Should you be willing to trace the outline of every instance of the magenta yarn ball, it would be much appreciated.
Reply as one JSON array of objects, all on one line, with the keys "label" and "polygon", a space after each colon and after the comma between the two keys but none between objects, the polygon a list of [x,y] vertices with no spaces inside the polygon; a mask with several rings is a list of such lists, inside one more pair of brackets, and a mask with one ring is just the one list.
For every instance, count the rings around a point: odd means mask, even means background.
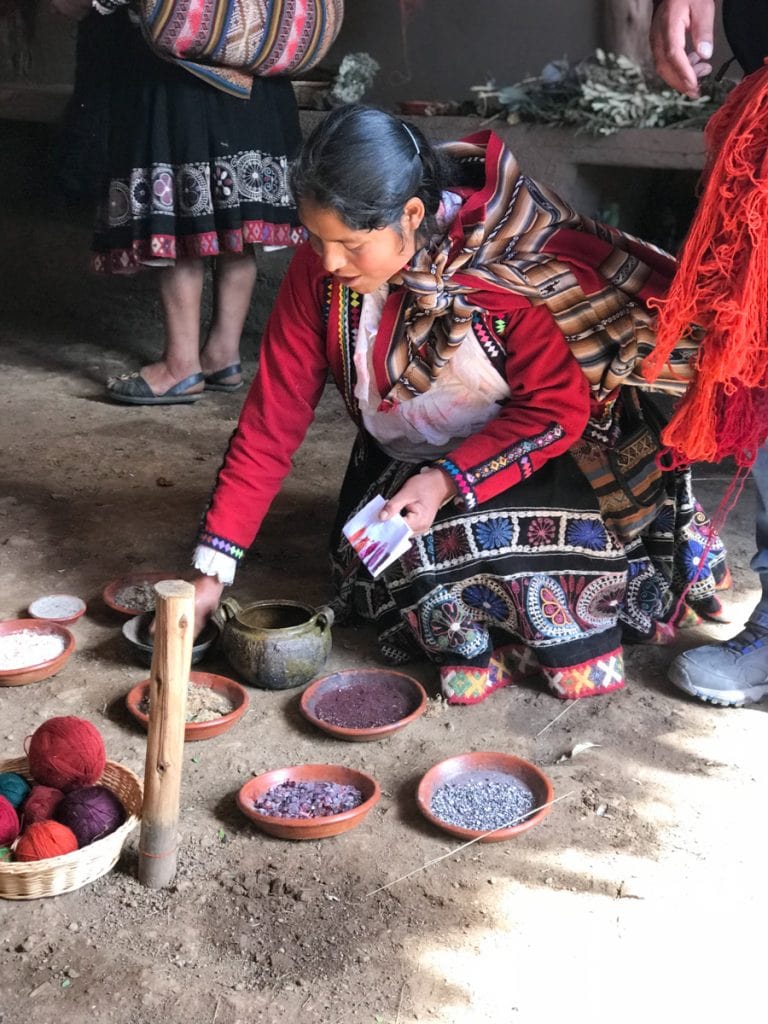
[{"label": "magenta yarn ball", "polygon": [[47,786],[57,788],[65,792],[96,783],[103,773],[106,763],[106,754],[103,740],[97,728],[89,721],[72,716],[50,718],[39,727],[28,740],[27,754],[31,773],[36,781]]},{"label": "magenta yarn ball", "polygon": [[65,796],[58,805],[54,814],[55,820],[68,827],[76,836],[79,846],[83,847],[115,831],[125,819],[125,811],[118,797],[108,788],[101,786],[92,786],[73,791]]},{"label": "magenta yarn ball", "polygon": [[0,796],[0,847],[8,846],[15,841],[19,834],[20,830],[20,825],[17,813],[13,805],[6,797]]},{"label": "magenta yarn ball", "polygon": [[54,818],[55,808],[63,798],[64,794],[61,790],[51,787],[40,785],[34,785],[31,790],[22,808],[23,819],[25,827],[33,823]]}]

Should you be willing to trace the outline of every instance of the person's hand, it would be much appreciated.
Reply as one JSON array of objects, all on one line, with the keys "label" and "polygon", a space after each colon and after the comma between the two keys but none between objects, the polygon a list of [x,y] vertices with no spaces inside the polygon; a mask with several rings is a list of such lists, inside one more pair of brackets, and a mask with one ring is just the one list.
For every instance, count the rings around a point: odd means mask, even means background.
[{"label": "person's hand", "polygon": [[195,591],[195,609],[194,638],[198,636],[219,604],[224,586],[215,576],[199,575],[192,580]]},{"label": "person's hand", "polygon": [[409,478],[403,486],[382,508],[378,519],[385,520],[402,513],[410,528],[417,534],[426,532],[431,526],[440,507],[457,493],[455,485],[448,474],[437,468],[429,468]]},{"label": "person's hand", "polygon": [[80,20],[86,16],[91,9],[91,0],[51,0],[51,6],[53,10],[62,15],[73,19]]},{"label": "person's hand", "polygon": [[710,73],[713,68],[709,62],[713,52],[715,5],[714,0],[662,0],[655,9],[651,25],[650,40],[656,71],[668,85],[693,99],[699,96],[699,79]]},{"label": "person's hand", "polygon": [[[195,591],[195,614],[193,640],[199,636],[210,617],[219,605],[224,586],[217,578],[201,574],[192,581]],[[156,632],[156,615],[149,624],[148,633],[150,637],[154,637]]]}]

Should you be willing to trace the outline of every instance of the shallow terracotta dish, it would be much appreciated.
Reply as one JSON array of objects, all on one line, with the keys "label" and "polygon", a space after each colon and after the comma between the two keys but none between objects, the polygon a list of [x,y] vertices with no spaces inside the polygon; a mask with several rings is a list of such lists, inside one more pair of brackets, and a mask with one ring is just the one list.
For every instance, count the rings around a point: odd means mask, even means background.
[{"label": "shallow terracotta dish", "polygon": [[[427,695],[420,683],[415,679],[403,673],[385,669],[373,668],[340,671],[323,677],[310,684],[301,696],[300,707],[303,715],[317,727],[338,738],[354,741],[372,741],[388,736],[412,723],[425,712],[427,704]],[[406,695],[413,709],[402,718],[384,725],[366,728],[347,727],[334,724],[321,718],[318,712],[318,703],[330,693],[368,682],[387,685],[398,695]]]},{"label": "shallow terracotta dish", "polygon": [[[122,627],[122,633],[140,663],[151,667],[154,644],[148,631],[154,617],[153,610],[134,617],[125,622]],[[219,635],[217,627],[210,620],[193,643],[191,662],[195,664],[200,661]]]},{"label": "shallow terracotta dish", "polygon": [[[278,838],[296,840],[313,840],[334,836],[352,829],[359,825],[379,800],[381,793],[379,785],[374,778],[362,772],[339,765],[315,764],[307,764],[272,770],[248,781],[240,790],[237,796],[237,804],[240,810],[262,830]],[[329,782],[356,787],[362,793],[363,801],[357,808],[324,817],[297,819],[261,815],[254,808],[254,802],[264,796],[271,788],[288,781],[305,782]]]},{"label": "shallow terracotta dish", "polygon": [[[191,672],[189,678],[190,686],[209,688],[225,697],[233,705],[233,710],[227,714],[204,721],[185,723],[184,740],[188,742],[210,739],[227,731],[245,714],[249,704],[249,697],[245,689],[237,682],[226,677],[204,672]],[[145,680],[132,688],[126,696],[126,706],[129,712],[146,729],[149,724],[149,717],[141,708],[142,701],[149,691],[150,680]]]},{"label": "shallow terracotta dish", "polygon": [[32,618],[54,622],[61,624],[69,624],[79,619],[86,612],[86,604],[82,599],[74,595],[64,594],[52,594],[38,598],[29,605],[28,613]]},{"label": "shallow terracotta dish", "polygon": [[[437,827],[453,835],[467,840],[476,839],[481,842],[497,842],[512,838],[539,823],[550,811],[554,793],[551,781],[535,764],[514,755],[497,752],[476,752],[458,755],[438,763],[423,776],[417,791],[417,803],[424,816]],[[535,810],[523,821],[508,828],[498,829],[487,836],[483,831],[464,828],[445,822],[431,812],[430,808],[434,792],[445,784],[472,774],[482,774],[486,772],[499,772],[513,776],[529,787],[533,794]]]},{"label": "shallow terracotta dish", "polygon": [[51,621],[30,618],[24,619],[6,620],[0,623],[0,637],[8,636],[18,632],[29,631],[41,635],[55,635],[63,641],[65,646],[61,653],[45,661],[18,668],[0,669],[0,686],[17,686],[37,682],[55,675],[64,665],[75,649],[75,639],[71,632],[62,625]]},{"label": "shallow terracotta dish", "polygon": [[146,583],[153,584],[163,580],[178,579],[179,575],[170,571],[153,571],[148,570],[129,573],[106,584],[102,591],[102,598],[105,604],[112,610],[122,615],[134,617],[146,611],[148,609],[127,606],[118,602],[117,597],[121,591],[130,586]]}]

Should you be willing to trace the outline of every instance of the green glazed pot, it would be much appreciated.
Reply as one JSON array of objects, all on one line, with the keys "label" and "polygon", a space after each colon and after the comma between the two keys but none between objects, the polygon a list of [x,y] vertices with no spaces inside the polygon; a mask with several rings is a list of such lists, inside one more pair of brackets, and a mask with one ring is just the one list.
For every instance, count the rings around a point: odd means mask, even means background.
[{"label": "green glazed pot", "polygon": [[221,630],[221,647],[231,666],[250,684],[263,689],[278,690],[300,687],[310,681],[325,664],[331,649],[331,628],[334,618],[333,610],[326,606],[316,609],[302,603],[284,600],[256,602],[243,608],[233,597],[222,602],[212,618]]}]

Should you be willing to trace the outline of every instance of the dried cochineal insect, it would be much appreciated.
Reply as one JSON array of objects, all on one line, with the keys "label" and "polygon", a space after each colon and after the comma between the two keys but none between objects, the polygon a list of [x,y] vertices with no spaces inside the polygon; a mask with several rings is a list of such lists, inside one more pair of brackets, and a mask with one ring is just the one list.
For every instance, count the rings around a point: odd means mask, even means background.
[{"label": "dried cochineal insect", "polygon": [[316,781],[304,782],[288,781],[270,788],[264,796],[253,803],[256,812],[265,816],[301,819],[331,816],[356,808],[363,802],[362,794],[356,787],[330,782]]}]

